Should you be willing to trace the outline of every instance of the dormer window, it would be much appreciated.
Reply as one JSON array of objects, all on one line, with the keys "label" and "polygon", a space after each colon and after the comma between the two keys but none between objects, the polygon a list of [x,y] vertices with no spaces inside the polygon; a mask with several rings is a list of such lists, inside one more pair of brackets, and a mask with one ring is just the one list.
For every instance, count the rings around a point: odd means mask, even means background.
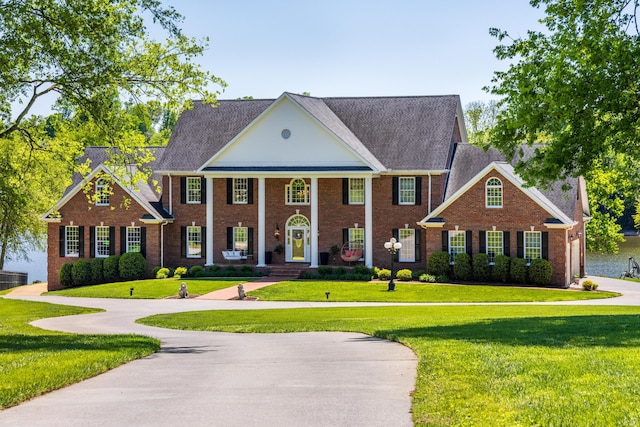
[{"label": "dormer window", "polygon": [[502,208],[503,206],[502,182],[497,178],[490,178],[486,184],[486,208]]},{"label": "dormer window", "polygon": [[107,179],[103,178],[99,178],[96,182],[95,187],[95,191],[96,197],[95,202],[96,206],[109,206],[110,200],[109,188]]}]

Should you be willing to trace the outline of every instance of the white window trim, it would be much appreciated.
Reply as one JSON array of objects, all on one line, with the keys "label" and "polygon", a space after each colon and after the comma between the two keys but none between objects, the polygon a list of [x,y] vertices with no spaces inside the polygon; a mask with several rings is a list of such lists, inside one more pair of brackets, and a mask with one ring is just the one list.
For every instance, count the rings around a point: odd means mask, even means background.
[{"label": "white window trim", "polygon": [[[187,226],[186,235],[186,246],[187,244],[186,253],[186,258],[202,258],[202,226]],[[197,254],[191,254],[189,248],[191,243],[198,243],[201,251]],[[198,240],[193,240],[189,238],[193,235],[198,235]]]},{"label": "white window trim", "polygon": [[[233,227],[233,239],[232,246],[233,244],[232,250],[237,250],[241,251],[243,256],[246,256],[249,248],[248,249],[249,239],[249,231],[248,227]],[[246,239],[247,240],[237,240],[237,231],[241,229],[244,230],[244,235]],[[246,248],[242,249],[237,246],[238,242],[242,242],[240,243],[246,244]]]},{"label": "white window trim", "polygon": [[[141,252],[142,250],[142,238],[141,231],[142,233],[141,227],[137,226],[130,226],[126,227],[126,251],[127,253],[132,252]],[[130,249],[132,245],[133,241],[131,238],[132,236],[130,232],[130,231],[134,230],[135,228],[137,231],[138,241],[134,243],[138,243],[138,246],[140,250],[136,251],[131,251]]]},{"label": "white window trim", "polygon": [[[95,229],[95,249],[94,247],[95,253],[95,258],[105,258],[109,257],[110,245],[114,243],[110,241],[110,226],[96,226]],[[99,238],[100,233],[99,232],[100,229],[106,229],[107,233],[106,234],[106,242],[108,243],[107,248],[107,254],[100,254],[99,247],[100,249],[100,244],[105,242]]]},{"label": "white window trim", "polygon": [[[310,185],[305,182],[304,179],[299,178],[295,178],[290,181],[290,183],[285,186],[285,197],[286,205],[310,205]],[[293,183],[299,180],[305,184],[305,200],[302,202],[292,202],[292,191]]]},{"label": "white window trim", "polygon": [[95,183],[95,191],[96,197],[95,206],[110,206],[110,196],[109,192],[108,183],[105,178],[98,178]]},{"label": "white window trim", "polygon": [[[79,226],[65,226],[65,257],[79,257],[80,239]],[[69,242],[77,242],[77,252],[73,253],[69,253]],[[69,239],[69,233],[71,229],[76,229],[77,240],[73,240]]]},{"label": "white window trim", "polygon": [[[348,187],[349,193],[348,195],[349,199],[349,205],[365,205],[365,182],[364,178],[349,178],[348,181],[349,189]],[[354,201],[352,195],[356,190],[352,187],[352,183],[355,183],[355,180],[359,180],[362,184],[361,188],[356,189],[359,192],[361,192],[362,196],[362,201]]]},{"label": "white window trim", "polygon": [[[399,241],[403,244],[398,254],[398,262],[415,262],[415,242],[416,236],[415,229],[404,229],[400,228],[398,232]],[[403,238],[402,234],[407,232],[411,232],[411,237],[410,239],[411,245],[408,244],[408,236]],[[411,254],[407,257],[402,254]]]},{"label": "white window trim", "polygon": [[[486,253],[489,257],[491,257],[490,253],[490,249],[497,249],[497,247],[490,247],[489,243],[490,241],[490,233],[500,233],[501,238],[500,241],[500,250],[495,252],[494,258],[499,255],[503,255],[504,253],[504,235],[503,231],[493,230],[487,230],[485,235],[486,243],[485,241],[486,249]],[[494,265],[494,260],[490,259],[490,265]]]},{"label": "white window trim", "polygon": [[[201,194],[202,190],[201,183],[201,177],[186,177],[186,190],[185,188],[186,194],[185,199],[187,204],[202,204],[202,198]],[[197,193],[197,197],[192,199],[191,195],[190,182],[197,182],[198,191]]]},{"label": "white window trim", "polygon": [[[504,195],[503,192],[503,186],[502,182],[499,178],[493,177],[488,179],[485,186],[485,207],[489,209],[496,209],[503,208],[504,201],[503,200]],[[490,198],[489,193],[490,190],[496,190],[499,189],[500,195],[499,197],[500,201],[499,205],[489,205],[489,199]],[[500,185],[489,185],[493,181],[497,181]],[[493,198],[498,198],[495,196],[490,196]]]},{"label": "white window trim", "polygon": [[[525,231],[523,235],[523,255],[526,260],[528,266],[530,264],[531,260],[535,259],[542,258],[542,231]],[[538,235],[538,245],[534,247],[527,244],[528,242],[527,235],[533,235]],[[535,249],[539,252],[539,256],[535,258],[531,257],[531,258],[527,256],[530,249]]]},{"label": "white window trim", "polygon": [[[249,178],[232,178],[232,196],[233,204],[248,204],[249,182]],[[244,200],[238,200],[238,196],[241,190],[244,190],[244,194],[245,196]],[[239,189],[238,186],[239,182],[243,182],[245,188]]]},{"label": "white window trim", "polygon": [[[364,257],[364,250],[365,246],[364,242],[365,234],[365,229],[363,228],[349,228],[348,231],[348,239],[349,243],[354,242],[360,242],[363,254],[361,258],[358,260],[362,260]],[[358,238],[353,234],[359,234]],[[349,247],[349,249],[353,249],[355,248]],[[361,248],[357,248],[355,249],[359,249]]]},{"label": "white window trim", "polygon": [[[450,257],[450,263],[454,265],[455,255],[461,253],[466,253],[466,231],[462,230],[448,230],[448,250]],[[452,249],[454,247],[452,244],[452,238],[458,235],[462,235],[463,240],[462,241],[462,251],[456,252],[456,254],[453,254]],[[458,247],[460,246],[455,246]]]},{"label": "white window trim", "polygon": [[[398,205],[416,205],[416,194],[415,196],[416,188],[416,181],[415,177],[399,177],[398,182]],[[402,182],[405,181],[412,181],[413,183],[412,187],[413,199],[411,202],[403,201],[403,197]]]}]

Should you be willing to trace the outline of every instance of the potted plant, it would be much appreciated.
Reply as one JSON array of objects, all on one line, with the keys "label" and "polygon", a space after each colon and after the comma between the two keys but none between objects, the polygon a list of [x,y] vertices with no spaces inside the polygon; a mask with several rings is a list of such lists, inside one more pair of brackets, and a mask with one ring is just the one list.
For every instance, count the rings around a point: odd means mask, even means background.
[{"label": "potted plant", "polygon": [[278,254],[282,254],[284,251],[284,246],[282,244],[278,244],[273,250],[274,253]]}]

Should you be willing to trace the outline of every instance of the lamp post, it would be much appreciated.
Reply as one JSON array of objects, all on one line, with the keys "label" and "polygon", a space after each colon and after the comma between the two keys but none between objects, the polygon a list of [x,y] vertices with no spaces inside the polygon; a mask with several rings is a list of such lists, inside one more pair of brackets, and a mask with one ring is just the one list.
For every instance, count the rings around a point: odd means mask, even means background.
[{"label": "lamp post", "polygon": [[391,255],[391,277],[390,281],[388,285],[388,291],[395,291],[394,274],[394,260],[397,253],[401,248],[402,244],[392,237],[389,241],[384,243],[384,247],[388,250]]}]

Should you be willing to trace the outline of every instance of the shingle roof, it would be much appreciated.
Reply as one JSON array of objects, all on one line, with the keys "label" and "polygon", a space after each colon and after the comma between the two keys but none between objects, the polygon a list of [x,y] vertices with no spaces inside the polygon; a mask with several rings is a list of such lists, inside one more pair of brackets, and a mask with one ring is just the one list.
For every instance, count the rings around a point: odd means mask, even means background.
[{"label": "shingle roof", "polygon": [[[382,169],[399,170],[448,170],[459,101],[458,95],[436,96],[351,98],[320,98],[286,94],[343,141],[370,164],[381,165]],[[220,100],[215,108],[195,101],[193,108],[182,113],[175,127],[159,169],[165,171],[195,171],[228,143],[276,100]]]}]

